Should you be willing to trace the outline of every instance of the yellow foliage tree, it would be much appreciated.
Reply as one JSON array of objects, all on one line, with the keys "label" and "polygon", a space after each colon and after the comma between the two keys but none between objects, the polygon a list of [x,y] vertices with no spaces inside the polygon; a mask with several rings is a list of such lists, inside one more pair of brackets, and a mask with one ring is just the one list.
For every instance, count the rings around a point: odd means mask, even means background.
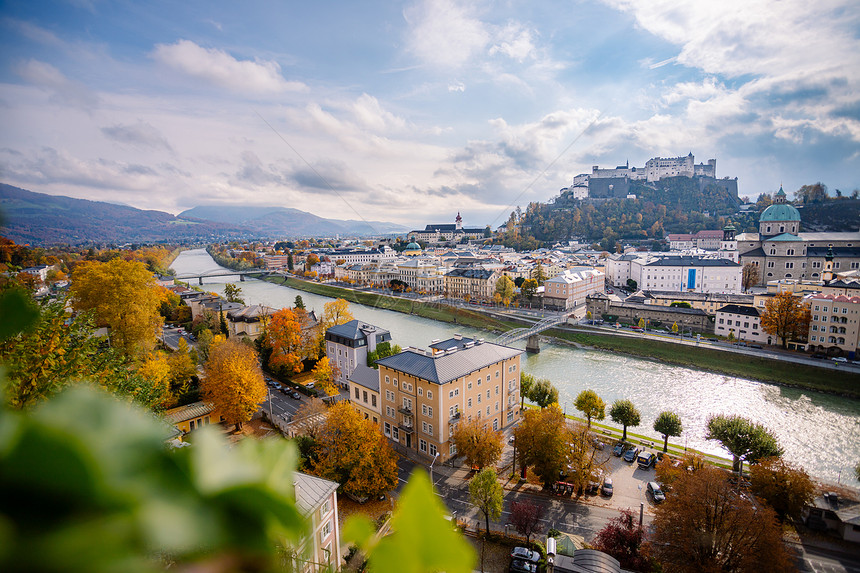
[{"label": "yellow foliage tree", "polygon": [[327,395],[332,396],[338,394],[338,390],[334,383],[334,373],[328,357],[323,357],[317,361],[312,371],[312,376],[319,388],[326,392]]},{"label": "yellow foliage tree", "polygon": [[142,356],[154,348],[157,334],[161,331],[162,319],[159,313],[162,288],[158,286],[153,275],[143,263],[115,258],[106,263],[88,262],[77,266],[72,276],[71,294],[74,308],[79,311],[94,310],[98,325],[110,327],[110,339],[112,344],[130,356]]},{"label": "yellow foliage tree", "polygon": [[201,384],[201,394],[204,400],[213,402],[227,422],[236,425],[237,430],[241,428],[243,423],[250,419],[267,397],[267,389],[260,369],[256,352],[248,345],[229,339],[211,346],[209,356],[204,368],[205,377]]},{"label": "yellow foliage tree", "polygon": [[319,323],[316,340],[316,345],[323,355],[325,331],[329,328],[352,321],[354,317],[349,309],[349,303],[344,299],[339,299],[325,304],[322,318]]},{"label": "yellow foliage tree", "polygon": [[161,394],[161,402],[168,400],[170,396],[170,383],[171,367],[167,355],[163,352],[151,352],[146,356],[138,370],[138,374],[158,388]]},{"label": "yellow foliage tree", "polygon": [[331,407],[326,421],[318,435],[319,457],[313,465],[313,473],[341,484],[345,493],[358,497],[372,497],[394,488],[398,481],[396,457],[391,447],[376,425],[365,419],[347,402],[342,401]]},{"label": "yellow foliage tree", "polygon": [[467,466],[481,468],[494,465],[501,456],[503,439],[502,434],[489,428],[479,419],[474,419],[470,422],[462,422],[457,425],[451,440],[456,446],[458,455],[464,456]]},{"label": "yellow foliage tree", "polygon": [[783,348],[787,348],[787,342],[789,338],[807,335],[811,317],[809,308],[801,299],[790,292],[784,291],[765,301],[765,310],[761,317],[762,329],[769,334],[779,337]]}]

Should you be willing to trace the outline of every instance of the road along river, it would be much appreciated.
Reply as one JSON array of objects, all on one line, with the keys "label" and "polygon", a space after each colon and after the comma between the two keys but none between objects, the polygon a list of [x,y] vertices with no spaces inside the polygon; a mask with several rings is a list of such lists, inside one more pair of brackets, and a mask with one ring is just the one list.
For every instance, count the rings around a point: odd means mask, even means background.
[{"label": "road along river", "polygon": [[[582,389],[594,389],[608,405],[620,398],[630,399],[641,412],[642,425],[630,430],[661,439],[652,428],[653,421],[662,410],[672,409],[681,416],[685,432],[675,442],[713,454],[727,456],[718,443],[706,440],[705,422],[709,415],[722,413],[742,415],[770,427],[784,449],[786,458],[803,466],[811,475],[822,480],[856,486],[852,468],[860,461],[860,400],[783,387],[724,375],[704,372],[599,350],[580,349],[554,344],[543,344],[540,354],[524,356],[524,371],[550,379],[559,389],[561,406],[574,413],[573,400]],[[391,311],[352,305],[351,310],[356,318],[389,330],[396,345],[426,348],[432,339],[445,339],[456,333],[493,340],[492,334]],[[250,279],[240,283],[237,276],[204,280],[204,289],[222,294],[225,283],[232,282],[240,286],[247,304],[262,304],[278,308],[293,306],[296,295],[301,296],[307,308],[322,312],[324,304],[333,299],[261,281]],[[203,249],[182,252],[171,266],[178,274],[204,273],[208,271],[225,271]]]}]

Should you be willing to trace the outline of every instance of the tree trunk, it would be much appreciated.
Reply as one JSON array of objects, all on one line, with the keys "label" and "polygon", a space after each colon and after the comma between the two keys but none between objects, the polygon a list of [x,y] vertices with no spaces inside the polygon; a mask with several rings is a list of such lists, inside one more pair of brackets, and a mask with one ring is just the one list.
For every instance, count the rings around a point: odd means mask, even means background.
[{"label": "tree trunk", "polygon": [[740,473],[741,464],[741,460],[738,456],[733,454],[733,471],[736,473]]},{"label": "tree trunk", "polygon": [[664,443],[663,452],[665,453],[667,452],[668,436],[669,435],[664,435]]},{"label": "tree trunk", "polygon": [[486,527],[486,533],[488,537],[490,533],[489,522],[489,516],[488,512],[485,513]]},{"label": "tree trunk", "polygon": [[627,435],[627,425],[623,425],[623,434],[622,441],[626,441]]}]

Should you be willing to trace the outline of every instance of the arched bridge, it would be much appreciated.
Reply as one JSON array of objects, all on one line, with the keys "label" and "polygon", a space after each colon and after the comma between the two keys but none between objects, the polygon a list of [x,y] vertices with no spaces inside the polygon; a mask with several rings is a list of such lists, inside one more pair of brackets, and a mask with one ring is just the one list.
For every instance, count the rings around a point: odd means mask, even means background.
[{"label": "arched bridge", "polygon": [[174,280],[187,281],[191,279],[198,279],[200,285],[203,285],[203,279],[208,278],[213,278],[231,276],[239,276],[239,281],[244,282],[247,275],[268,275],[270,271],[255,268],[240,271],[234,270],[216,269],[201,273],[189,273],[173,276]]},{"label": "arched bridge", "polygon": [[543,331],[563,323],[573,314],[573,311],[551,316],[543,319],[530,327],[519,328],[508,331],[495,340],[495,344],[508,345],[523,339],[527,339],[526,352],[538,353],[540,351],[539,346],[539,333]]}]

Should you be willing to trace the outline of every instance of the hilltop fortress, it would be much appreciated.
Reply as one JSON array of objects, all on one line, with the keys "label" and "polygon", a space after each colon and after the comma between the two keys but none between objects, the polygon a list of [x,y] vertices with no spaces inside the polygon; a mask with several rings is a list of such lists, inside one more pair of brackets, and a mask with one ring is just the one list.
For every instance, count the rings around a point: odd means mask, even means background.
[{"label": "hilltop fortress", "polygon": [[692,151],[686,156],[667,158],[656,157],[648,160],[644,167],[630,167],[629,163],[612,169],[602,169],[598,166],[593,166],[591,174],[580,174],[575,176],[570,190],[574,193],[574,198],[598,198],[627,197],[630,192],[630,181],[639,181],[655,184],[664,178],[675,177],[697,178],[701,188],[708,184],[716,184],[727,189],[737,198],[737,178],[716,179],[716,159],[709,159],[707,163],[696,164]]}]

